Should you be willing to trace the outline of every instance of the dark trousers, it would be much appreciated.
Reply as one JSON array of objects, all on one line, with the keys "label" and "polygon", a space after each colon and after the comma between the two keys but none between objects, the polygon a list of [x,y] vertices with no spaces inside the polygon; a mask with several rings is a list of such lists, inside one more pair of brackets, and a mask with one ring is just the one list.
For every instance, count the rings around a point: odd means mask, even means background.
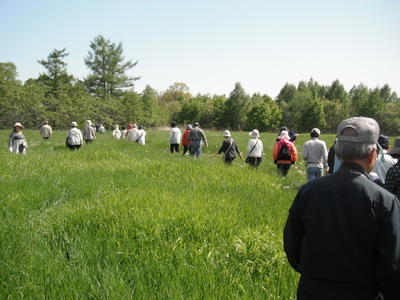
[{"label": "dark trousers", "polygon": [[81,148],[81,145],[73,145],[69,146],[70,150],[77,150]]},{"label": "dark trousers", "polygon": [[186,155],[188,153],[189,149],[189,145],[184,145],[183,148],[183,154],[181,155]]},{"label": "dark trousers", "polygon": [[178,154],[179,152],[179,144],[170,144],[170,152],[173,153],[174,151],[175,150]]},{"label": "dark trousers", "polygon": [[291,166],[291,164],[277,164],[277,168],[279,173],[284,177],[286,177]]},{"label": "dark trousers", "polygon": [[301,276],[298,288],[297,295],[297,300],[384,300],[380,293],[378,287],[370,287],[353,285],[349,284],[330,282],[331,281],[313,279],[305,276]]},{"label": "dark trousers", "polygon": [[248,157],[248,164],[251,166],[256,167],[254,168],[258,167],[261,162],[262,158],[260,157]]}]

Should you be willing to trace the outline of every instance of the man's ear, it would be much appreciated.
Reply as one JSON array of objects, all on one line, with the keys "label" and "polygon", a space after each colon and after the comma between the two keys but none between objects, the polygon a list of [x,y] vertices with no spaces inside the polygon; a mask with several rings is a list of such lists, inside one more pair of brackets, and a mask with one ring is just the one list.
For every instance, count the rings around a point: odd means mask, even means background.
[{"label": "man's ear", "polygon": [[378,149],[374,148],[370,153],[368,156],[368,162],[370,163],[374,163],[377,157],[376,155],[375,157],[376,150]]}]

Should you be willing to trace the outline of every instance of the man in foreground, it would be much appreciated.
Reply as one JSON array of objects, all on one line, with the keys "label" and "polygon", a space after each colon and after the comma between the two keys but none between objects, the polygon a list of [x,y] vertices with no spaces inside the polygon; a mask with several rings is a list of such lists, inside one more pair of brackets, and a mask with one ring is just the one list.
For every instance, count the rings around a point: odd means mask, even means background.
[{"label": "man in foreground", "polygon": [[342,121],[338,128],[335,148],[336,154],[342,163],[338,171],[333,174],[307,182],[299,191],[292,205],[284,231],[284,248],[291,266],[301,274],[297,294],[298,300],[328,299],[355,300],[400,299],[400,208],[399,201],[395,196],[369,180],[367,175],[372,169],[377,156],[376,145],[379,135],[379,127],[375,119],[356,117]]}]

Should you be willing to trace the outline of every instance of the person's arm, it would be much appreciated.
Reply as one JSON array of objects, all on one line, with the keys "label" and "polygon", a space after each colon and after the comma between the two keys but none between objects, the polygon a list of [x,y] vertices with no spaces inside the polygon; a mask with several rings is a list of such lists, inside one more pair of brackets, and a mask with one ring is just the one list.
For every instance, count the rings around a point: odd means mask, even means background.
[{"label": "person's arm", "polygon": [[298,159],[298,155],[296,147],[295,148],[294,144],[292,145],[291,158],[292,164],[294,164]]},{"label": "person's arm", "polygon": [[240,151],[236,142],[235,143],[235,149],[241,159],[243,159],[243,155]]},{"label": "person's arm", "polygon": [[303,145],[302,156],[302,157],[307,163],[308,156],[307,145]]}]

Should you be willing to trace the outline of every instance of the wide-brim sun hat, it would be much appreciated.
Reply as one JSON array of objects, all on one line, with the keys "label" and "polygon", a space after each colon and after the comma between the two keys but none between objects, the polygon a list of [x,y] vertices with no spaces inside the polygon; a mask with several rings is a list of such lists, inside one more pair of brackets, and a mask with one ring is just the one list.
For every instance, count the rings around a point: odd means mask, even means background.
[{"label": "wide-brim sun hat", "polygon": [[278,139],[283,140],[290,140],[290,138],[288,132],[289,131],[282,131],[280,135],[279,134]]},{"label": "wide-brim sun hat", "polygon": [[256,129],[253,130],[253,131],[249,133],[249,137],[250,136],[254,138],[260,137],[259,136],[259,131]]},{"label": "wide-brim sun hat", "polygon": [[71,125],[71,127],[77,127],[77,122],[72,122]]},{"label": "wide-brim sun hat", "polygon": [[387,152],[387,154],[391,155],[396,154],[396,155],[400,155],[400,137],[397,137],[394,141],[394,147]]},{"label": "wide-brim sun hat", "polygon": [[223,134],[224,137],[230,137],[231,135],[229,131],[230,130],[225,130]]},{"label": "wide-brim sun hat", "polygon": [[14,125],[14,129],[15,127],[19,127],[23,128],[24,127],[20,124],[22,123],[16,122]]}]

